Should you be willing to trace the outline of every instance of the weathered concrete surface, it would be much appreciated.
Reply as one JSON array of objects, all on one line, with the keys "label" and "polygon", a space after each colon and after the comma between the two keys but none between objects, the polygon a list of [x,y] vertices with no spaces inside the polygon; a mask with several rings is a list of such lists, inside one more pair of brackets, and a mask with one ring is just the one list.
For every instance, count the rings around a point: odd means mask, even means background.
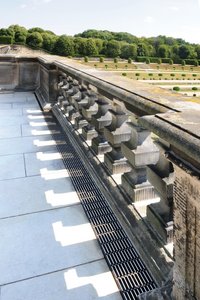
[{"label": "weathered concrete surface", "polygon": [[[43,115],[33,95],[29,93],[0,94],[0,108],[2,103],[9,106],[10,110],[6,117],[0,109],[0,125],[1,129],[0,142],[0,232],[1,239],[0,248],[0,268],[1,272],[0,281],[0,300],[20,300],[24,299],[31,300],[49,300],[80,299],[96,299],[117,300],[121,299],[118,289],[104,259],[95,237],[94,233],[85,215],[77,195],[73,187],[67,171],[64,167],[60,155],[57,151],[54,140],[50,136],[46,126],[50,121],[52,130],[56,129],[49,113]],[[2,131],[7,123],[6,132]]]},{"label": "weathered concrete surface", "polygon": [[199,177],[200,173],[191,173],[191,170],[183,167],[183,165],[178,166],[176,162],[175,169],[176,177],[174,191],[174,236],[175,265],[174,268],[174,285],[173,294],[175,299],[200,299],[200,233],[199,229],[200,223],[200,184]]},{"label": "weathered concrete surface", "polygon": [[18,90],[35,90],[38,85],[39,81],[39,65],[36,58],[32,58],[9,56],[0,55],[0,66],[1,64],[0,73],[0,89],[9,90],[17,89]]}]

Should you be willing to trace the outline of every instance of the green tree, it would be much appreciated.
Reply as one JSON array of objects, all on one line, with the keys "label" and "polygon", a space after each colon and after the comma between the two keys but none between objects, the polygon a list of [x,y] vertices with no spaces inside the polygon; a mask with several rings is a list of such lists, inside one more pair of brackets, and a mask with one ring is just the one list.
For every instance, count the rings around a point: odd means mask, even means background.
[{"label": "green tree", "polygon": [[113,40],[112,40],[108,42],[106,46],[106,55],[109,57],[115,57],[120,56],[121,52],[121,49],[120,42]]},{"label": "green tree", "polygon": [[137,55],[140,56],[149,56],[148,46],[144,43],[139,43],[137,47]]},{"label": "green tree", "polygon": [[101,54],[103,49],[103,40],[98,38],[99,39],[94,39],[97,49],[98,53]]},{"label": "green tree", "polygon": [[87,39],[85,38],[80,37],[76,37],[75,39],[74,37],[74,51],[76,56],[85,56],[86,54],[86,47]]},{"label": "green tree", "polygon": [[12,25],[7,28],[13,32],[13,34],[14,42],[19,43],[25,44],[26,43],[26,39],[28,32],[26,28],[18,25],[16,24],[17,25]]},{"label": "green tree", "polygon": [[127,44],[122,44],[121,49],[121,57],[126,59],[131,58],[135,58],[137,55],[137,45],[135,44],[131,44],[125,43]]},{"label": "green tree", "polygon": [[196,45],[195,47],[195,51],[198,59],[200,59],[200,45]]},{"label": "green tree", "polygon": [[99,30],[90,29],[85,31],[82,33],[78,33],[80,34],[75,35],[75,37],[92,38],[98,38],[104,40],[111,40],[113,39],[113,35],[112,33],[108,31],[105,31]]},{"label": "green tree", "polygon": [[98,50],[94,39],[90,38],[86,40],[86,54],[89,56],[94,56],[98,55]]},{"label": "green tree", "polygon": [[53,52],[58,55],[65,56],[73,56],[74,54],[74,45],[73,38],[65,35],[61,35],[57,40],[55,44]]},{"label": "green tree", "polygon": [[169,46],[163,44],[158,47],[158,51],[156,52],[158,52],[158,56],[162,58],[165,58],[170,57],[170,50]]},{"label": "green tree", "polygon": [[7,28],[1,28],[0,31],[0,36],[4,36],[12,38],[11,39],[11,44],[13,42],[14,38],[14,30],[11,28],[5,29]]},{"label": "green tree", "polygon": [[196,52],[195,54],[195,49],[190,45],[183,45],[179,46],[179,48],[178,53],[180,58],[182,59],[195,58]]},{"label": "green tree", "polygon": [[57,42],[57,37],[54,35],[50,34],[46,32],[42,32],[44,33],[41,33],[41,35],[43,39],[43,48],[48,51],[51,52],[52,52],[55,46],[56,40]]},{"label": "green tree", "polygon": [[38,47],[41,48],[43,43],[43,39],[41,34],[38,32],[32,32],[34,33],[29,33],[27,37],[26,42],[27,44],[34,47]]},{"label": "green tree", "polygon": [[26,44],[27,33],[23,33],[22,31],[16,31],[15,34],[14,41],[17,43]]},{"label": "green tree", "polygon": [[129,43],[129,44],[136,43],[138,42],[138,38],[135,36],[129,33],[125,32],[118,32],[116,33],[112,33],[114,37],[115,40],[122,41]]},{"label": "green tree", "polygon": [[34,27],[32,28],[31,28],[27,31],[30,33],[38,32],[41,33],[45,31],[45,30],[39,27]]}]

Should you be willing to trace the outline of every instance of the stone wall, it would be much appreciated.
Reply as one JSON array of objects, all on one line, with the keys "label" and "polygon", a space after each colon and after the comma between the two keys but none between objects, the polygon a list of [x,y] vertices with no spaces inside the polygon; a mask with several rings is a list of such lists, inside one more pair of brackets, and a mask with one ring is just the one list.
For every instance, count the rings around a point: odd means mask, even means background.
[{"label": "stone wall", "polygon": [[175,165],[175,170],[176,176],[174,188],[174,254],[175,258],[174,275],[174,298],[178,300],[187,299],[200,299],[200,222],[200,185],[199,174],[192,174],[187,170]]},{"label": "stone wall", "polygon": [[35,58],[28,58],[12,57],[0,56],[0,89],[5,90],[23,90],[28,91],[35,90],[37,87],[39,83],[39,67],[38,60]]},{"label": "stone wall", "polygon": [[42,107],[45,109],[46,106],[51,105],[55,103],[55,99],[57,99],[57,83],[58,73],[56,67],[50,64],[45,64],[41,59],[39,66],[39,71],[38,69],[39,77],[39,82],[37,87],[36,92],[37,95],[40,100]]}]

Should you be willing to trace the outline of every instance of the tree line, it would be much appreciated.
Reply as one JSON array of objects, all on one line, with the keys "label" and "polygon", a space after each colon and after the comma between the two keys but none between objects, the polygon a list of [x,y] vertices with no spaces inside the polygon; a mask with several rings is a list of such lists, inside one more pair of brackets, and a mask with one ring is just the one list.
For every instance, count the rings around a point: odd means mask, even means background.
[{"label": "tree line", "polygon": [[12,25],[7,28],[0,28],[0,44],[21,44],[31,46],[31,47],[43,49],[53,54],[64,56],[76,56],[81,57],[85,56],[96,57],[103,56],[113,58],[118,57],[124,59],[130,59],[141,61],[148,60],[154,62],[152,58],[161,58],[164,60],[169,59],[174,62],[178,62],[181,60],[200,60],[200,44],[191,44],[182,39],[163,36],[152,37],[148,38],[143,37],[139,38],[129,33],[123,32],[114,32],[99,30],[87,30],[74,36],[63,35],[59,36],[51,31],[36,27],[27,30],[26,28],[18,25]]}]

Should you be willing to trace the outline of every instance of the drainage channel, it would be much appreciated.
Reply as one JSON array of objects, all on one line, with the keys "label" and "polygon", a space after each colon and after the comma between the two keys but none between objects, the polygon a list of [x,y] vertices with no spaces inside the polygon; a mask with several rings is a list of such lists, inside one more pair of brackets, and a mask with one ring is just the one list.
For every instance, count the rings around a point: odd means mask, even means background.
[{"label": "drainage channel", "polygon": [[[138,253],[112,211],[106,199],[86,168],[83,163],[81,158],[75,148],[69,137],[72,133],[70,131],[70,126],[65,124],[65,128],[68,132],[64,131],[58,124],[61,134],[52,134],[53,139],[56,141],[58,151],[61,153],[63,162],[70,176],[73,185],[77,193],[84,210],[92,226],[105,258],[118,286],[123,299],[128,300],[138,299],[137,297],[142,293],[150,291],[156,288],[157,286],[154,280],[144,264]],[[56,117],[62,125],[64,116],[61,117],[56,110],[53,110]],[[59,142],[64,140],[65,143]]]}]

